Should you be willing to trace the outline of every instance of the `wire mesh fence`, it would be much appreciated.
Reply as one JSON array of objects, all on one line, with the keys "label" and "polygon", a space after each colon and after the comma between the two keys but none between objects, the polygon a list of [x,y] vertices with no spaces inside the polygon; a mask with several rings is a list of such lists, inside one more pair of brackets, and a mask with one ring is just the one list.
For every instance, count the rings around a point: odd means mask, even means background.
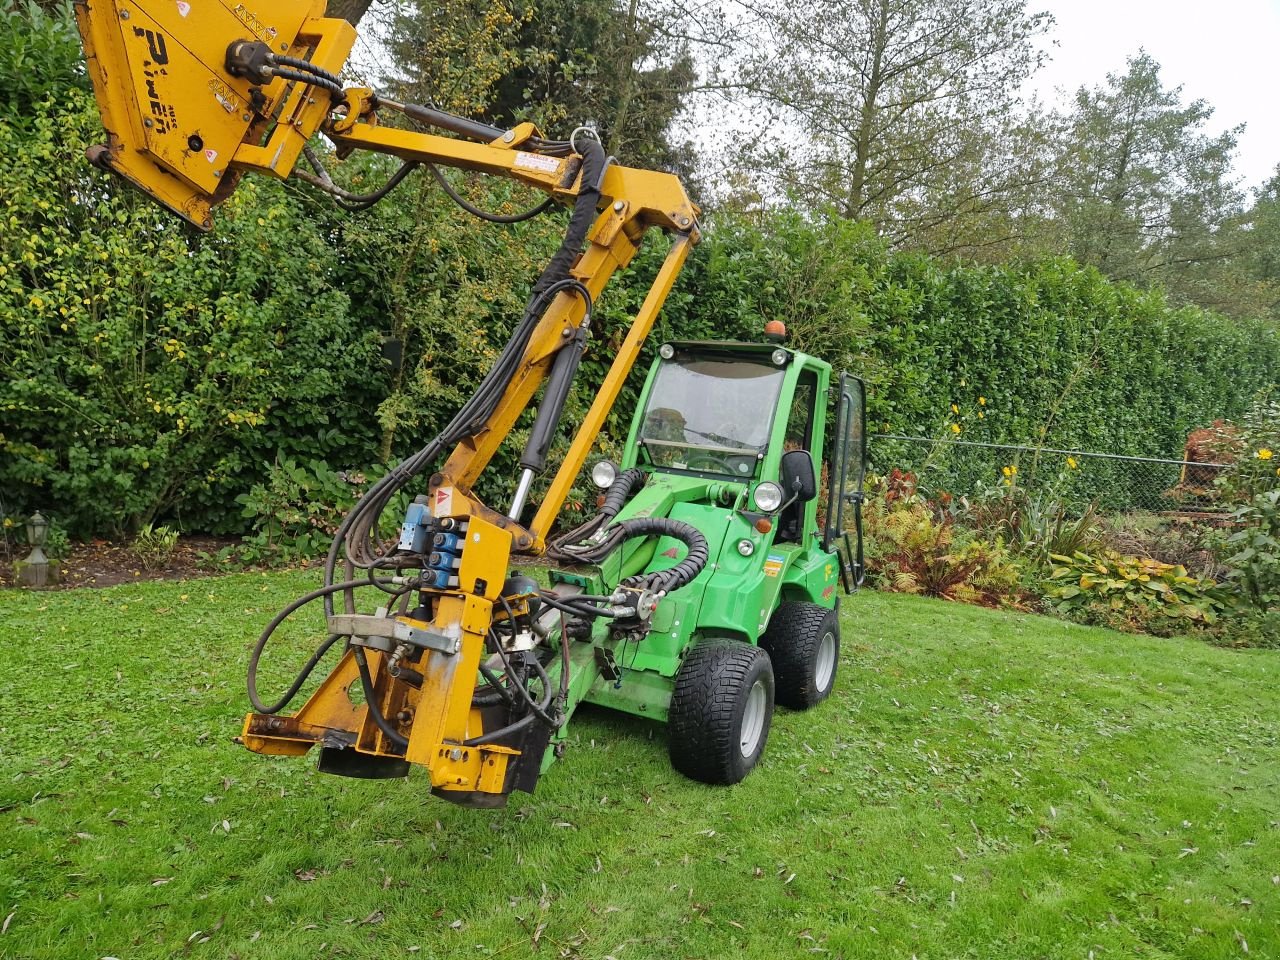
[{"label": "wire mesh fence", "polygon": [[1214,480],[1227,465],[1042,447],[890,435],[874,436],[867,452],[872,471],[886,475],[895,469],[915,475],[923,488],[956,496],[972,496],[993,488],[1018,486],[1031,496],[1045,496],[1080,506],[1091,502],[1106,512],[1132,511],[1218,513],[1222,508],[1213,500]]}]

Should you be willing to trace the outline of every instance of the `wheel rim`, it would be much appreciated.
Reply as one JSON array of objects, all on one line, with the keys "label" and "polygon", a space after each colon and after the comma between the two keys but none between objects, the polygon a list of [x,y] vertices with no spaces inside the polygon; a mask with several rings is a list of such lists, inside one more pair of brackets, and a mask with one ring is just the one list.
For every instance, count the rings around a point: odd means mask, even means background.
[{"label": "wheel rim", "polygon": [[828,632],[823,635],[817,652],[815,668],[815,687],[818,692],[825,692],[830,685],[835,671],[836,661],[836,642],[834,633]]},{"label": "wheel rim", "polygon": [[758,679],[749,690],[742,721],[740,739],[740,751],[743,757],[750,757],[758,748],[766,717],[767,697],[763,681]]}]

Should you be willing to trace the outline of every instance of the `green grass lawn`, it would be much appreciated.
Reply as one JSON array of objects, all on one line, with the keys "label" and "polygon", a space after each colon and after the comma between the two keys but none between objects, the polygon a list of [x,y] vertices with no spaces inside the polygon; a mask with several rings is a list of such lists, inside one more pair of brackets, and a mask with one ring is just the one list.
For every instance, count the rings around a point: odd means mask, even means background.
[{"label": "green grass lawn", "polygon": [[[5,652],[0,664],[0,921],[0,956],[13,958],[280,957],[774,957],[979,958],[1280,957],[1280,656],[1226,651],[1191,641],[1136,638],[1045,619],[868,592],[845,602],[842,670],[834,697],[811,714],[778,713],[762,765],[739,787],[714,789],[685,780],[669,768],[661,726],[588,708],[574,718],[572,747],[531,796],[517,793],[506,811],[462,811],[427,795],[424,778],[366,783],[315,774],[309,761],[257,758],[231,742],[246,708],[242,673],[249,643],[276,608],[315,583],[316,574],[286,573],[44,594],[0,593]],[[266,679],[279,684],[309,641],[299,628],[283,641]]]}]

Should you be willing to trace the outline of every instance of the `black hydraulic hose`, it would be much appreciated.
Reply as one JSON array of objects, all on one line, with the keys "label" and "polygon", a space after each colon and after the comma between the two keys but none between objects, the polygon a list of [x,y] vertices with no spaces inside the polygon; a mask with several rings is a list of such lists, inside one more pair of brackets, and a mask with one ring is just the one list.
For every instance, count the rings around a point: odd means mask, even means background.
[{"label": "black hydraulic hose", "polygon": [[341,83],[333,81],[314,73],[275,67],[270,67],[269,71],[270,75],[275,77],[318,87],[327,91],[333,99],[342,100],[346,96]]},{"label": "black hydraulic hose", "polygon": [[537,718],[533,713],[529,713],[520,719],[508,725],[491,732],[487,732],[476,737],[467,739],[462,742],[462,746],[473,747],[491,743],[498,739],[509,735],[528,726]]},{"label": "black hydraulic hose", "polygon": [[554,283],[569,276],[569,271],[580,250],[595,219],[600,196],[600,184],[607,162],[607,157],[602,146],[595,140],[584,138],[579,192],[575,199],[569,226],[564,240],[533,287],[533,294],[538,294]]},{"label": "black hydraulic hose", "polygon": [[[644,483],[647,475],[639,468],[630,468],[617,476],[605,494],[604,501],[594,517],[575,528],[556,538],[548,544],[547,556],[562,562],[592,562],[589,555],[593,555],[601,545],[575,549],[575,546],[593,537],[602,526],[618,514],[635,489]],[[615,544],[607,549],[605,555],[614,548]]]},{"label": "black hydraulic hose", "polygon": [[310,146],[303,147],[304,155],[315,171],[315,175],[309,174],[305,170],[295,169],[291,175],[321,189],[335,197],[337,203],[345,209],[354,212],[362,211],[371,207],[389,194],[411,173],[420,165],[414,161],[403,162],[381,187],[374,191],[363,194],[356,194],[335,184],[318,156]]},{"label": "black hydraulic hose", "polygon": [[492,693],[474,693],[472,701],[473,705],[491,705],[504,701],[510,708],[514,709],[515,704],[503,686],[500,678],[495,673],[482,663],[479,666],[479,670],[488,686],[492,688]]},{"label": "black hydraulic hose", "polygon": [[370,580],[364,579],[326,585],[295,600],[278,613],[262,632],[251,653],[247,673],[247,684],[249,700],[255,711],[265,714],[275,714],[288,705],[324,655],[341,636],[331,634],[316,650],[280,700],[269,706],[264,705],[259,698],[257,690],[257,671],[261,656],[269,639],[282,622],[303,606],[320,598],[329,598],[335,593],[357,587],[370,585]]},{"label": "black hydraulic hose", "polygon": [[598,512],[609,518],[615,517],[632,494],[633,490],[643,485],[646,479],[646,475],[643,470],[633,467],[619,474],[606,492],[604,502]]},{"label": "black hydraulic hose", "polygon": [[273,64],[306,72],[341,86],[341,77],[309,61],[289,56],[275,55],[270,59]]},{"label": "black hydraulic hose", "polygon": [[[441,434],[377,482],[345,517],[334,538],[325,562],[325,584],[333,583],[339,555],[345,553],[348,572],[355,566],[369,567],[381,559],[377,554],[376,531],[380,516],[393,497],[416,476],[433,465],[446,445],[454,444],[482,428],[518,370],[528,339],[544,309],[559,290],[582,288],[568,273],[586,238],[595,217],[599,195],[599,183],[608,159],[596,141],[583,139],[582,186],[574,204],[564,241],[534,284],[525,312],[512,337],[479,387]],[[348,592],[343,601],[349,612],[355,610],[352,594]],[[333,598],[325,597],[326,614],[333,615]]]},{"label": "black hydraulic hose", "polygon": [[469,213],[488,222],[503,224],[513,224],[530,220],[548,210],[555,202],[553,197],[548,197],[530,209],[514,214],[507,215],[490,213],[472,204],[449,184],[442,171],[434,164],[429,164],[429,169],[438,184],[453,201]]},{"label": "black hydraulic hose", "polygon": [[376,701],[376,692],[371,678],[367,660],[362,647],[353,646],[353,655],[358,668],[363,693],[369,713],[380,730],[392,743],[403,749],[408,747],[408,740],[392,727],[382,713]]},{"label": "black hydraulic hose", "polygon": [[641,574],[627,579],[624,583],[631,584],[647,583],[654,589],[668,593],[690,583],[704,568],[709,558],[709,549],[706,539],[701,532],[690,524],[670,518],[656,517],[644,517],[624,521],[618,525],[625,530],[627,539],[638,536],[671,536],[684,542],[688,548],[685,558],[671,568],[653,573]]}]

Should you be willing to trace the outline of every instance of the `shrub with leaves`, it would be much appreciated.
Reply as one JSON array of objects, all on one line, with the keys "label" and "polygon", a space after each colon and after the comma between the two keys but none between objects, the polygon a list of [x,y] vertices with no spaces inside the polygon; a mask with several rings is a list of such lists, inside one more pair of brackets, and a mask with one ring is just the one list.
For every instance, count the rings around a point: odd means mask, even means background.
[{"label": "shrub with leaves", "polygon": [[1189,576],[1184,566],[1107,552],[1089,554],[1079,551],[1069,555],[1054,555],[1047,594],[1057,611],[1072,618],[1145,632],[1171,633],[1165,625],[1152,621],[1155,614],[1174,622],[1172,632],[1182,632],[1187,626],[1213,624],[1228,606],[1227,596],[1214,580]]},{"label": "shrub with leaves", "polygon": [[178,544],[179,534],[177,530],[165,525],[155,527],[151,524],[145,524],[139,531],[130,546],[130,551],[147,571],[165,568],[172,558]]},{"label": "shrub with leaves", "polygon": [[[253,530],[243,537],[242,546],[225,552],[225,556],[247,563],[312,559],[326,553],[335,533],[352,506],[381,474],[381,470],[361,471],[339,471],[319,460],[300,463],[289,457],[278,457],[269,468],[267,480],[254,485],[250,491],[236,498]],[[384,515],[386,523],[397,523],[403,513],[403,504],[393,502]]]},{"label": "shrub with leaves", "polygon": [[1229,570],[1228,579],[1238,590],[1243,603],[1256,612],[1266,612],[1280,603],[1280,490],[1271,490],[1257,495],[1246,505],[1237,509],[1232,516],[1239,529],[1225,540],[1225,563]]},{"label": "shrub with leaves", "polygon": [[1258,394],[1238,424],[1215,429],[1214,452],[1219,461],[1232,464],[1218,476],[1215,483],[1221,495],[1230,502],[1245,502],[1265,491],[1280,488],[1280,403],[1269,389]]},{"label": "shrub with leaves", "polygon": [[1020,573],[1002,543],[963,538],[950,517],[938,518],[924,501],[899,501],[890,508],[875,503],[868,511],[866,525],[871,546],[869,564],[878,586],[892,591],[924,595],[992,606],[1017,598]]}]

